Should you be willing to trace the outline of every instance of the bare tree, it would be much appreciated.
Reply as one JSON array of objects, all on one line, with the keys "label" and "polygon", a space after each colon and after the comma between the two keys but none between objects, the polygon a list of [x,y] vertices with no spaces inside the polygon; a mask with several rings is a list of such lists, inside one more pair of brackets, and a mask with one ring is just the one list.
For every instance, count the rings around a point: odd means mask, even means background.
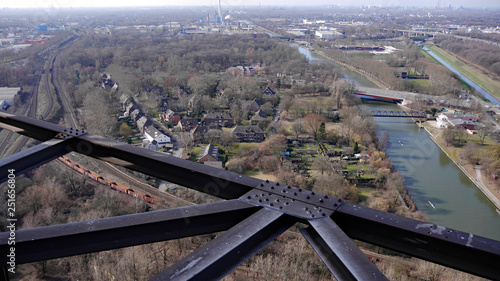
[{"label": "bare tree", "polygon": [[317,170],[321,172],[322,176],[326,170],[327,171],[333,172],[332,170],[333,168],[331,163],[328,157],[324,156],[319,156],[313,160],[312,167],[312,168]]},{"label": "bare tree", "polygon": [[315,114],[308,114],[304,119],[304,126],[309,132],[313,134],[313,135],[316,140],[318,136],[318,132],[320,128],[322,123],[326,121],[322,116]]}]

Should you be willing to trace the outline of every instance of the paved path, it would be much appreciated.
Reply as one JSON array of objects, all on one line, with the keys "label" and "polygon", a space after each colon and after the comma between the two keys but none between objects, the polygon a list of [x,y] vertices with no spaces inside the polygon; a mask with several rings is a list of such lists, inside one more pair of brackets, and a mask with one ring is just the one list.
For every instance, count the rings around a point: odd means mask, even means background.
[{"label": "paved path", "polygon": [[488,189],[484,183],[482,179],[482,177],[481,166],[476,165],[474,168],[476,172],[476,185],[482,190],[483,194],[485,194],[496,207],[496,208],[500,210],[500,199],[497,198],[493,192]]}]

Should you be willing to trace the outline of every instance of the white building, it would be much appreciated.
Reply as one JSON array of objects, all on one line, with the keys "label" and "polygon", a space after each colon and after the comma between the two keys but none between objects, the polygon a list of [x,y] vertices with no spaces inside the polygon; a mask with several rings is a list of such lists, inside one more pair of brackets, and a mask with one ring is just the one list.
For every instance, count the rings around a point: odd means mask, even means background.
[{"label": "white building", "polygon": [[316,36],[321,39],[329,40],[343,37],[343,34],[337,31],[329,31],[317,30],[315,33]]},{"label": "white building", "polygon": [[164,147],[171,142],[171,138],[159,130],[153,127],[154,126],[150,126],[144,131],[144,135],[146,138],[150,143],[156,143],[157,147],[160,148]]},{"label": "white building", "polygon": [[19,87],[15,88],[4,87],[0,87],[0,110],[6,110],[12,103],[16,94],[17,94],[22,90]]}]

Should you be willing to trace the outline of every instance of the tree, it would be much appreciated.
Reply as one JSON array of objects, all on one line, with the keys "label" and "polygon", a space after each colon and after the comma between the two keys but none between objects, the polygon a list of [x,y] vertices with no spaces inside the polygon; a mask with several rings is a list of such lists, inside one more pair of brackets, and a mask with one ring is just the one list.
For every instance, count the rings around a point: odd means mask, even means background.
[{"label": "tree", "polygon": [[226,164],[226,168],[230,171],[235,172],[240,174],[244,173],[246,169],[244,164],[244,160],[240,158],[231,158]]},{"label": "tree", "polygon": [[303,132],[304,124],[304,120],[302,119],[297,119],[292,123],[291,127],[292,131],[297,139],[302,132]]},{"label": "tree", "polygon": [[318,140],[322,140],[326,139],[326,127],[325,122],[322,122],[320,125],[320,126],[318,130]]},{"label": "tree", "polygon": [[331,162],[330,162],[328,157],[324,156],[319,156],[313,160],[312,167],[314,169],[320,171],[322,175],[323,175],[325,171],[328,171],[332,169]]},{"label": "tree", "polygon": [[386,131],[382,131],[381,136],[379,140],[381,147],[385,150],[391,146],[390,137],[389,133]]},{"label": "tree", "polygon": [[485,122],[484,127],[482,127],[477,131],[481,145],[484,145],[485,138],[491,133],[492,128],[490,124],[486,123]]},{"label": "tree", "polygon": [[120,127],[119,131],[120,135],[124,137],[125,138],[126,138],[131,135],[132,131],[130,127],[127,123],[122,123],[122,125]]},{"label": "tree", "polygon": [[312,134],[315,139],[318,139],[318,133],[322,123],[326,121],[322,116],[315,114],[308,114],[304,119],[304,127]]},{"label": "tree", "polygon": [[353,147],[352,146],[353,153],[359,153],[360,151],[359,147],[358,142],[354,142]]}]

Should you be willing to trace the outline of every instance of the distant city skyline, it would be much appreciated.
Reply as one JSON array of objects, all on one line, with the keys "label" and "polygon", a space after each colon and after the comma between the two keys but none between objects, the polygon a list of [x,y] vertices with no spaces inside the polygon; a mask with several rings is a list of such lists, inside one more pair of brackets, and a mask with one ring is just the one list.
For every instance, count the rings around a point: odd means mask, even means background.
[{"label": "distant city skyline", "polygon": [[[424,0],[416,1],[390,0],[359,0],[349,4],[345,1],[335,0],[310,0],[306,1],[300,0],[270,0],[266,1],[258,0],[221,0],[223,6],[256,6],[260,5],[264,7],[269,6],[307,6],[328,5],[351,6],[372,6],[395,7],[399,6],[414,7],[446,7],[450,6],[457,7],[461,6],[471,8],[500,8],[500,0],[479,0],[475,1],[465,0]],[[59,8],[82,7],[118,7],[122,6],[126,7],[141,6],[215,6],[218,0],[185,0],[181,1],[167,0],[130,0],[126,1],[120,0],[108,0],[104,1],[100,0],[21,0],[13,1],[3,0],[0,4],[0,8],[43,8],[52,7]]]}]

